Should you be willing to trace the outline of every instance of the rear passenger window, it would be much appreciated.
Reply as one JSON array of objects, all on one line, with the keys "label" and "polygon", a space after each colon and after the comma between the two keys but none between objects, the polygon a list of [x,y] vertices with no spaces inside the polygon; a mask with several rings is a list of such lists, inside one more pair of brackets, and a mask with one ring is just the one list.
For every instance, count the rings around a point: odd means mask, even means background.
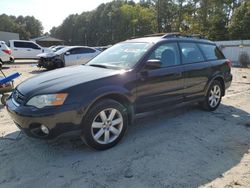
[{"label": "rear passenger window", "polygon": [[14,42],[14,47],[21,48],[26,48],[26,46],[24,42]]},{"label": "rear passenger window", "polygon": [[181,42],[180,45],[182,56],[183,63],[186,64],[195,63],[205,61],[205,60],[200,50],[196,44],[194,43],[185,43]]},{"label": "rear passenger window", "polygon": [[224,57],[222,53],[220,51],[216,45],[206,44],[199,44],[199,46],[203,52],[207,60],[213,60],[224,59]]},{"label": "rear passenger window", "polygon": [[42,49],[40,47],[35,44],[31,42],[14,42],[14,46],[18,48],[25,48],[38,49]]},{"label": "rear passenger window", "polygon": [[81,48],[80,54],[81,53],[95,53],[95,50],[94,50],[90,48]]}]

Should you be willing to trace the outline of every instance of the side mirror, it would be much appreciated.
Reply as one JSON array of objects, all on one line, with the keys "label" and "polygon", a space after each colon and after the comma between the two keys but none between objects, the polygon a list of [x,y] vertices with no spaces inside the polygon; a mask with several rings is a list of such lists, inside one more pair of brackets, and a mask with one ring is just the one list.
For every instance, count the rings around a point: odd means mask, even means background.
[{"label": "side mirror", "polygon": [[162,63],[161,62],[160,60],[156,59],[151,59],[146,62],[146,67],[145,65],[146,69],[152,70],[150,69],[157,69],[161,68]]},{"label": "side mirror", "polygon": [[70,52],[66,52],[65,54],[66,56],[70,55]]}]

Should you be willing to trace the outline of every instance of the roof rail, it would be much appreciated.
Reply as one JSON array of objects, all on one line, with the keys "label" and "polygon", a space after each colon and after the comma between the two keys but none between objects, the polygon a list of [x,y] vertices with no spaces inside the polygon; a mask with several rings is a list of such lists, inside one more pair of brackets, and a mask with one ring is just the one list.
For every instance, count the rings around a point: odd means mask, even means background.
[{"label": "roof rail", "polygon": [[190,34],[192,35],[183,34],[179,32],[174,32],[172,33],[158,33],[147,35],[145,35],[145,37],[149,37],[160,36],[163,38],[188,38],[199,39],[203,39],[208,40],[207,38],[201,35],[197,34]]},{"label": "roof rail", "polygon": [[159,36],[163,36],[167,33],[153,33],[155,34],[150,34],[143,36],[146,37],[154,37]]},{"label": "roof rail", "polygon": [[161,38],[170,38],[174,37],[187,38],[199,39],[203,39],[208,40],[206,37],[198,34],[193,34],[189,35],[180,33],[176,32],[178,33],[168,33]]}]

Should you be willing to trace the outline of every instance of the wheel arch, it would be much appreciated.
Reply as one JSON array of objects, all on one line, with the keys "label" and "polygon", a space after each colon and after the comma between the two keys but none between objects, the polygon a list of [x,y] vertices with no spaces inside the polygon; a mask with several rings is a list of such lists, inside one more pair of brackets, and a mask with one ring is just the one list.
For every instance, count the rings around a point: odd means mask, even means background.
[{"label": "wheel arch", "polygon": [[215,76],[211,79],[210,80],[207,85],[205,91],[205,96],[207,94],[208,90],[212,83],[216,80],[220,82],[222,86],[222,96],[226,95],[225,94],[225,82],[223,76],[219,75],[218,75],[216,76]]},{"label": "wheel arch", "polygon": [[128,121],[130,125],[133,124],[135,115],[134,114],[134,108],[133,104],[130,99],[126,96],[120,93],[107,93],[98,97],[94,100],[91,103],[86,109],[85,113],[87,113],[91,107],[92,107],[97,103],[103,100],[107,99],[111,99],[120,103],[127,109],[128,119]]}]

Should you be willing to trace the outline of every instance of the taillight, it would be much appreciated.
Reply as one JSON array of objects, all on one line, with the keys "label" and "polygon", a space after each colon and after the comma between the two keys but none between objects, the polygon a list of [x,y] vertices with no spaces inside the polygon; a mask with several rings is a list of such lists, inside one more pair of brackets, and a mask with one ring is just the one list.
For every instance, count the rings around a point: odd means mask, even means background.
[{"label": "taillight", "polygon": [[227,64],[231,69],[232,65],[232,61],[228,59],[226,61]]},{"label": "taillight", "polygon": [[9,55],[11,55],[12,51],[10,50],[1,50],[4,52]]}]

